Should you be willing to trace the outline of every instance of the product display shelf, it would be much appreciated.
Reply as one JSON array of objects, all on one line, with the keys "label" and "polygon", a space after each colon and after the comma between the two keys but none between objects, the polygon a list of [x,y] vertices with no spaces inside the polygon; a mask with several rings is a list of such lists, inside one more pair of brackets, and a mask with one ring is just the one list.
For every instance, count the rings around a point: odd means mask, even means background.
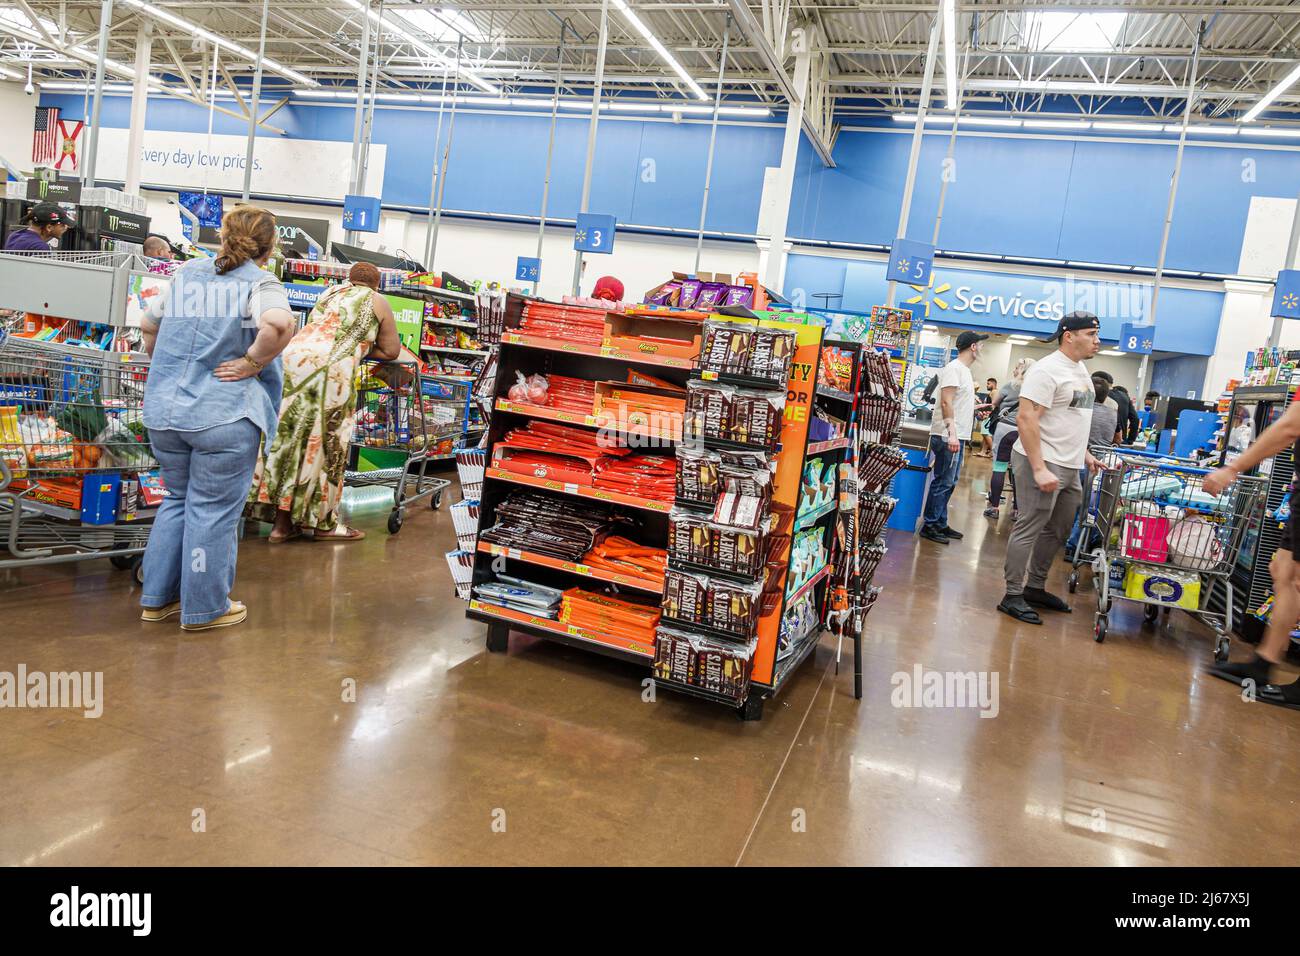
[{"label": "product display shelf", "polygon": [[840,402],[851,404],[855,403],[856,400],[854,395],[848,392],[822,385],[818,385],[815,393],[819,396],[834,399]]},{"label": "product display shelf", "polygon": [[837,509],[837,502],[833,500],[811,511],[800,515],[796,518],[795,527],[796,531],[804,530],[816,524],[824,517]]},{"label": "product display shelf", "polygon": [[550,568],[590,579],[598,580],[637,590],[655,594],[662,594],[662,584],[652,585],[630,576],[586,565],[579,562],[572,562],[524,550],[510,548],[486,542],[480,541],[476,550],[495,556],[500,556],[527,564]]},{"label": "product display shelf", "polygon": [[502,336],[502,344],[554,352],[610,359],[623,362],[677,369],[690,369],[693,365],[692,361],[673,357],[636,353],[607,346],[588,343],[577,343],[507,331]]},{"label": "product display shelf", "polygon": [[511,401],[507,399],[497,399],[493,405],[496,410],[528,417],[585,427],[602,429],[622,435],[627,435],[642,439],[651,439],[662,442],[672,443],[677,440],[674,436],[661,433],[654,434],[638,430],[612,428],[609,423],[610,419],[596,415],[585,415],[575,412],[568,412],[547,407]]},{"label": "product display shelf", "polygon": [[451,319],[440,317],[427,316],[422,319],[425,324],[450,326],[473,329],[477,329],[478,322],[460,319]]},{"label": "product display shelf", "polygon": [[832,566],[829,562],[824,565],[815,573],[799,588],[793,593],[787,596],[787,604],[793,604],[807,594],[810,590],[818,585],[832,571]]},{"label": "product display shelf", "polygon": [[403,283],[396,291],[406,295],[417,295],[440,300],[462,303],[475,304],[476,296],[472,293],[430,286],[423,284]]},{"label": "product display shelf", "polygon": [[488,467],[485,472],[485,477],[509,483],[547,490],[570,496],[591,499],[652,512],[668,513],[672,507],[670,503],[651,500],[591,486],[559,481],[511,472],[498,468]]},{"label": "product display shelf", "polygon": [[[285,259],[284,264],[284,272],[292,277],[311,278],[325,278],[341,281],[347,278],[352,264],[318,260]],[[401,292],[409,272],[398,269],[380,267],[380,290],[387,292]]]},{"label": "product display shelf", "polygon": [[851,443],[850,439],[846,437],[842,437],[828,440],[810,443],[807,452],[808,456],[815,456],[832,452],[848,449]]},{"label": "product display shelf", "polygon": [[[496,606],[474,599],[469,602],[467,617],[500,627],[518,630],[641,665],[648,663],[653,657],[653,647],[629,639],[568,625],[560,621],[531,615],[511,609]],[[493,643],[506,639],[504,635],[489,629],[488,649],[504,651],[506,647]]]}]

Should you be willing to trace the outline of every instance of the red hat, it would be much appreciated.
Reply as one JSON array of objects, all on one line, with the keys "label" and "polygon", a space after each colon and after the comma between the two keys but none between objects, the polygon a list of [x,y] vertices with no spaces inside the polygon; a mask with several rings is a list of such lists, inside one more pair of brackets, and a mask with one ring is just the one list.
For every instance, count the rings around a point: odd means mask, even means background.
[{"label": "red hat", "polygon": [[611,276],[605,276],[598,279],[592,292],[592,298],[621,302],[624,295],[624,284],[619,280]]}]

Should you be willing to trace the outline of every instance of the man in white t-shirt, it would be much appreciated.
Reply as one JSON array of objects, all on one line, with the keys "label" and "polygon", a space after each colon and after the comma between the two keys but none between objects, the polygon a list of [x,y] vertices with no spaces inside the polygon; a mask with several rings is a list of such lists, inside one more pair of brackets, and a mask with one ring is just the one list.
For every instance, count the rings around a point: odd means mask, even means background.
[{"label": "man in white t-shirt", "polygon": [[931,424],[929,443],[933,457],[932,478],[924,510],[924,523],[920,536],[946,546],[951,539],[961,539],[963,535],[949,526],[947,519],[948,503],[959,475],[965,444],[970,440],[973,429],[975,401],[974,383],[970,370],[988,336],[965,330],[957,338],[958,355],[939,372],[936,391],[937,401]]},{"label": "man in white t-shirt", "polygon": [[1026,375],[1021,391],[1017,421],[1020,437],[1013,447],[1011,467],[1020,503],[1020,513],[1009,539],[1005,563],[1006,593],[997,609],[1025,623],[1042,624],[1035,607],[1067,612],[1072,609],[1062,599],[1046,591],[1046,578],[1053,559],[1069,533],[1082,498],[1081,469],[1100,467],[1087,448],[1096,388],[1083,361],[1100,351],[1099,320],[1091,313],[1075,312],[1062,318],[1050,341],[1059,340],[1059,349],[1035,364]]}]

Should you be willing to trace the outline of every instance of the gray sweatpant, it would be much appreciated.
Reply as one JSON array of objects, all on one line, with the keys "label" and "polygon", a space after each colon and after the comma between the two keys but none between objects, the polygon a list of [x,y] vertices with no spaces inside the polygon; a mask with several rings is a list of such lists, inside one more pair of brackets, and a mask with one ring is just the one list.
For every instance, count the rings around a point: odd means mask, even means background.
[{"label": "gray sweatpant", "polygon": [[1030,463],[1025,455],[1012,451],[1011,467],[1019,501],[1019,516],[1015,522],[1008,544],[1005,562],[1006,590],[1009,595],[1022,594],[1026,587],[1043,589],[1053,560],[1069,535],[1082,497],[1082,488],[1079,470],[1046,463],[1047,467],[1061,480],[1058,489],[1050,493],[1041,492],[1034,480]]}]

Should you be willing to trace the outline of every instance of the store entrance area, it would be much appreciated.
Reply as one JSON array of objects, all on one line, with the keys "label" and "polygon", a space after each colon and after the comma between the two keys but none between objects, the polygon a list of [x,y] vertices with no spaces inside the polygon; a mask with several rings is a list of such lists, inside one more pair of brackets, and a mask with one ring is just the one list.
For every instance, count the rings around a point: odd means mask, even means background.
[{"label": "store entrance area", "polygon": [[[890,555],[875,579],[892,595],[874,610],[866,639],[863,700],[854,701],[849,649],[837,675],[830,636],[757,723],[668,692],[646,701],[643,669],[516,633],[505,656],[485,651],[482,624],[464,618],[441,555],[455,543],[450,512],[420,510],[396,537],[383,533],[383,512],[358,525],[375,533],[353,544],[242,542],[235,596],[251,608],[245,626],[192,636],[139,621],[138,590],[103,561],[0,573],[9,611],[5,657],[105,672],[103,716],[91,720],[65,710],[12,710],[0,727],[8,825],[0,829],[0,865],[257,864],[690,864],[1215,865],[1229,859],[1261,866],[1294,863],[1294,847],[1265,836],[1294,830],[1291,800],[1263,797],[1300,791],[1300,769],[1276,755],[1300,751],[1300,725],[1282,708],[1242,703],[1240,689],[1208,676],[1210,631],[1175,610],[1148,631],[1138,605],[1118,605],[1106,644],[1092,642],[1092,586],[1082,584],[1073,615],[1049,614],[1043,627],[1024,626],[996,612],[1010,513],[996,523],[981,517],[990,465],[970,459],[951,503],[950,520],[966,537],[946,548],[894,530],[887,533]],[[999,673],[998,685],[980,689],[987,706],[919,712],[929,671]],[[1062,593],[1068,565],[1060,561],[1048,585]],[[49,609],[60,608],[67,624],[53,632]]]}]

